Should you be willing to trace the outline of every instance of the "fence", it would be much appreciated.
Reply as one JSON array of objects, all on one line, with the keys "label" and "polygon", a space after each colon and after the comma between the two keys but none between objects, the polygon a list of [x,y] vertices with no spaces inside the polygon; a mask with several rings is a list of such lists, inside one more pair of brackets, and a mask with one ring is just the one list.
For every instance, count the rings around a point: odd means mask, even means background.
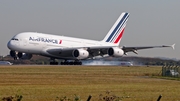
[{"label": "fence", "polygon": [[180,71],[180,66],[178,65],[166,65],[162,66],[162,76],[175,77],[180,77],[180,73],[179,75]]}]

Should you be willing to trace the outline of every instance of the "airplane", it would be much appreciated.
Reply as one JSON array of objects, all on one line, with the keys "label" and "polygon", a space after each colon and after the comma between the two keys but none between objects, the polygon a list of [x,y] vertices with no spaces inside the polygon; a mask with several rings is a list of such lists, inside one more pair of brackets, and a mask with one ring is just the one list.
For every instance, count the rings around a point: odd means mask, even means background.
[{"label": "airplane", "polygon": [[116,57],[122,57],[123,55],[127,55],[127,52],[133,52],[136,54],[138,54],[137,50],[153,48],[173,47],[172,48],[174,49],[175,44],[171,45],[152,46],[140,47],[125,47],[127,46],[120,47],[119,45],[123,35],[129,16],[129,13],[125,12],[123,12],[119,17],[107,34],[104,38],[103,40],[99,41],[86,39],[78,38],[48,34],[39,33],[35,32],[26,32],[20,33],[14,36],[7,44],[7,46],[10,50],[10,55],[15,59],[13,60],[20,59],[31,59],[31,58],[33,54],[40,55],[48,57],[50,57],[51,61],[50,60],[50,65],[57,65],[60,63],[56,62],[56,59],[60,59],[65,60],[59,64],[64,65],[82,65],[82,64],[81,60],[88,59],[93,59],[98,56],[105,57],[109,56]]}]

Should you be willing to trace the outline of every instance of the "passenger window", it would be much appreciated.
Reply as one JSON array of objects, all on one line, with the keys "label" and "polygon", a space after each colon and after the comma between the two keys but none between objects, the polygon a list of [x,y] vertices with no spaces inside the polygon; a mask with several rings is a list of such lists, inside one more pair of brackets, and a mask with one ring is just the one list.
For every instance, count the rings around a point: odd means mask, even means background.
[{"label": "passenger window", "polygon": [[12,40],[19,41],[17,40],[19,39],[15,38],[10,39]]}]

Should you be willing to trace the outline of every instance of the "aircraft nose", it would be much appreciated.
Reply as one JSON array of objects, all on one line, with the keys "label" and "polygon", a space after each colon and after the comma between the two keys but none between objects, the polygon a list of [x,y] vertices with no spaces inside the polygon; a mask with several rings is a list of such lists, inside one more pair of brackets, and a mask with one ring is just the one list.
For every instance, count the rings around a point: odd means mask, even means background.
[{"label": "aircraft nose", "polygon": [[7,43],[7,46],[10,50],[11,46],[11,40]]},{"label": "aircraft nose", "polygon": [[13,47],[13,44],[11,40],[7,43],[7,47],[10,49],[14,48]]}]

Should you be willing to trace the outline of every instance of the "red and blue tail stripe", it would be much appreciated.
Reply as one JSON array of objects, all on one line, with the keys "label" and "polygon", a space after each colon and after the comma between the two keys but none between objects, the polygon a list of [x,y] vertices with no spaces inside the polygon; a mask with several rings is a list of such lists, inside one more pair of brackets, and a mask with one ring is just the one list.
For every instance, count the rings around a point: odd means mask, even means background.
[{"label": "red and blue tail stripe", "polygon": [[129,16],[129,13],[122,13],[111,29],[106,36],[103,41],[112,43],[119,44],[123,34],[126,24],[127,21]]}]

